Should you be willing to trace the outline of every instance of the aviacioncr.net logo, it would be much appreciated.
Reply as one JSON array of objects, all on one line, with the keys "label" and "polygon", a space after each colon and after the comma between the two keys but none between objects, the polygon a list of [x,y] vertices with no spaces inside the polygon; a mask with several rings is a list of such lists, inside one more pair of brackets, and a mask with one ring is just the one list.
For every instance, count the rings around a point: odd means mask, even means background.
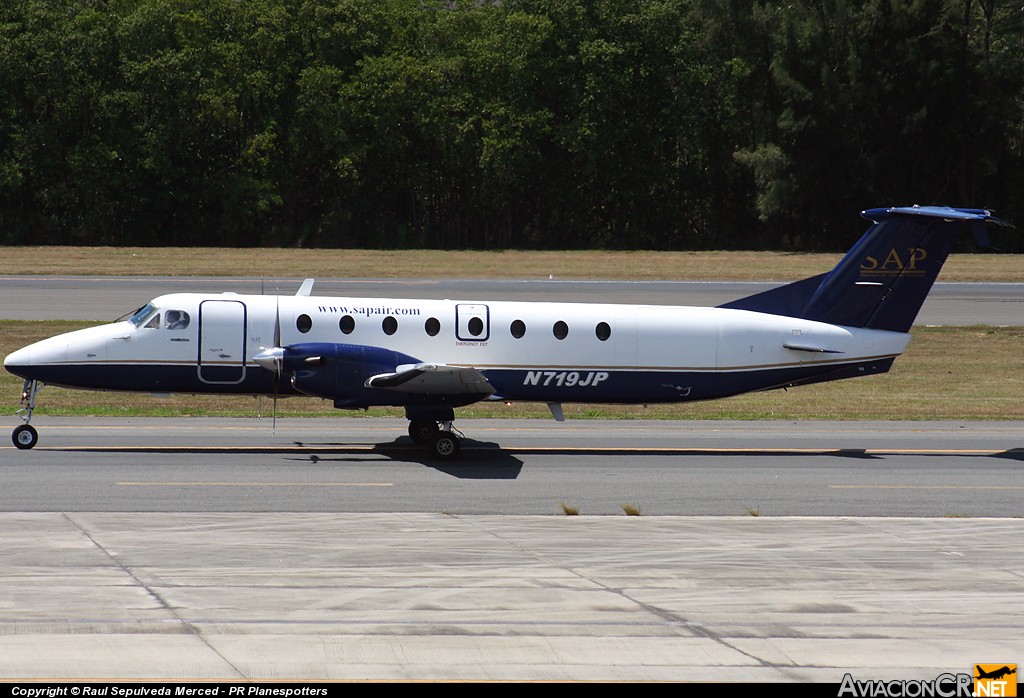
[{"label": "aviacioncr.net logo", "polygon": [[972,698],[972,675],[964,673],[944,673],[932,680],[871,680],[859,681],[853,678],[848,672],[843,678],[838,694],[838,698]]}]

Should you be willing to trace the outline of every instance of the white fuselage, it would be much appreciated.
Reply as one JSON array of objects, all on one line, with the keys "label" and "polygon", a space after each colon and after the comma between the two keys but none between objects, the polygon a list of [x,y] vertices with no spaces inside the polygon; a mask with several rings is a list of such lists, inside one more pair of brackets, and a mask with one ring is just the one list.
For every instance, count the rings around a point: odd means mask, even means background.
[{"label": "white fuselage", "polygon": [[[22,376],[69,387],[164,392],[269,393],[272,388],[271,372],[254,363],[252,358],[273,345],[343,344],[397,353],[396,363],[418,362],[475,368],[486,376],[499,399],[565,402],[664,402],[714,398],[754,390],[881,372],[906,348],[909,334],[837,326],[813,321],[741,310],[668,306],[556,303],[189,294],[156,297],[148,316],[73,332],[39,342],[7,356],[5,366]],[[377,369],[369,365],[350,382],[320,396],[348,398]],[[366,404],[402,404],[400,396],[390,403],[377,392]]]}]

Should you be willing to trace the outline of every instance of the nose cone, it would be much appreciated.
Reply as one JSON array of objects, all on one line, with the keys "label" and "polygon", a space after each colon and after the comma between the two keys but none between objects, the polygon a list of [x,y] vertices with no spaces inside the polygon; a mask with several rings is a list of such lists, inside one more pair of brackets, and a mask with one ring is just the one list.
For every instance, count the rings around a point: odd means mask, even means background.
[{"label": "nose cone", "polygon": [[24,378],[30,378],[29,371],[34,364],[35,360],[35,344],[30,346],[20,349],[6,356],[4,360],[4,367],[10,372]]},{"label": "nose cone", "polygon": [[4,361],[5,369],[23,378],[37,380],[50,384],[71,387],[93,387],[77,381],[82,368],[101,362],[106,358],[106,347],[114,325],[79,330],[42,340],[9,354]]},{"label": "nose cone", "polygon": [[30,379],[45,380],[50,377],[47,375],[47,368],[64,361],[66,357],[67,345],[63,335],[40,341],[18,350],[8,355],[4,361],[5,368],[10,372],[23,378]]},{"label": "nose cone", "polygon": [[284,351],[283,347],[274,347],[265,350],[252,357],[255,363],[268,370],[277,373],[281,373],[283,363]]}]

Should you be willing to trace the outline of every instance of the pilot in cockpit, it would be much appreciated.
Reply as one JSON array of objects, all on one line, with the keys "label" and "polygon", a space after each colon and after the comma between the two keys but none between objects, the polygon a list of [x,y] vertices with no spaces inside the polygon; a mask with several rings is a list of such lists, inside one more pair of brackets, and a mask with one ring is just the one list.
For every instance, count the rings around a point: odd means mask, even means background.
[{"label": "pilot in cockpit", "polygon": [[165,316],[165,327],[170,330],[179,330],[187,328],[189,323],[189,317],[187,312],[176,310],[168,310]]}]

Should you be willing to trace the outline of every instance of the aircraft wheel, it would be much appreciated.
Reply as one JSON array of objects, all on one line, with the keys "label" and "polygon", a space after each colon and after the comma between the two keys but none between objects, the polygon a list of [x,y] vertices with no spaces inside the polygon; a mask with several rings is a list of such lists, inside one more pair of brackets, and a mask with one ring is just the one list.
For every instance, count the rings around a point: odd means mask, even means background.
[{"label": "aircraft wheel", "polygon": [[422,444],[429,444],[439,432],[439,427],[437,422],[430,420],[411,420],[408,429],[409,436],[415,443]]},{"label": "aircraft wheel", "polygon": [[24,450],[33,448],[38,443],[38,434],[35,428],[27,424],[23,424],[14,429],[12,436],[12,441],[16,448]]},{"label": "aircraft wheel", "polygon": [[446,460],[455,458],[460,450],[460,439],[449,431],[439,431],[434,438],[432,445],[432,454],[435,458]]}]

